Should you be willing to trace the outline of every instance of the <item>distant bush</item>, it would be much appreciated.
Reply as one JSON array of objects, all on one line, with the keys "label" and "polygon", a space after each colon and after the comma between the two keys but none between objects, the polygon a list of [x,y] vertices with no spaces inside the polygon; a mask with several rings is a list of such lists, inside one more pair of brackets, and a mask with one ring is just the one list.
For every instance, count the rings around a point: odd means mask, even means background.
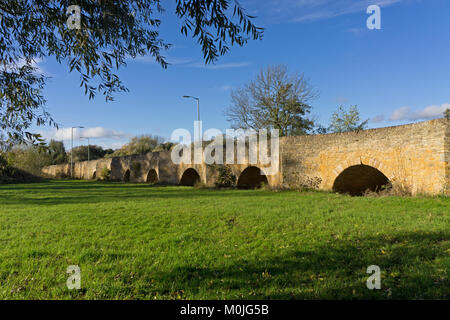
[{"label": "distant bush", "polygon": [[64,143],[61,141],[57,141],[52,139],[49,143],[48,146],[48,150],[51,156],[53,165],[67,163],[68,158],[65,150]]},{"label": "distant bush", "polygon": [[218,174],[217,178],[215,182],[215,186],[218,188],[227,188],[234,187],[236,184],[236,177],[229,166],[216,166],[215,168]]},{"label": "distant bush", "polygon": [[131,167],[131,171],[132,171],[134,176],[137,177],[139,174],[141,170],[141,163],[136,161],[132,163],[130,167]]},{"label": "distant bush", "polygon": [[[315,176],[312,177],[304,175],[302,172],[297,171],[295,172],[291,172],[290,174],[293,178],[289,184],[285,186],[285,188],[294,190],[303,191],[308,191],[315,190],[319,189],[322,182],[322,178]],[[285,182],[287,179],[286,173],[283,173]]]},{"label": "distant bush", "polygon": [[159,144],[157,147],[152,150],[152,152],[153,152],[170,151],[175,144],[170,142],[166,142],[166,143]]},{"label": "distant bush", "polygon": [[74,147],[73,150],[73,161],[76,162],[84,161],[91,160],[96,160],[105,157],[109,154],[113,152],[110,148],[105,150],[100,146],[94,145],[89,145],[89,147],[85,145],[81,145],[83,146]]},{"label": "distant bush", "polygon": [[16,168],[29,173],[35,176],[42,176],[42,169],[46,166],[50,166],[53,162],[52,156],[47,150],[34,146],[30,146],[21,145],[13,147],[7,154],[8,165],[12,167]]},{"label": "distant bush", "polygon": [[194,188],[199,189],[209,189],[210,187],[208,185],[201,181],[197,181],[194,185]]},{"label": "distant bush", "polygon": [[101,171],[100,176],[102,180],[110,180],[111,176],[111,170],[109,169],[105,166],[104,166]]},{"label": "distant bush", "polygon": [[164,139],[161,137],[153,135],[143,135],[141,136],[133,137],[130,142],[124,145],[119,149],[115,151],[108,157],[115,157],[135,155],[144,155],[148,153],[153,151],[155,148],[163,143]]},{"label": "distant bush", "polygon": [[34,182],[41,181],[40,177],[35,176],[29,173],[19,169],[13,167],[9,164],[5,154],[0,153],[0,183],[6,183],[29,182]]},{"label": "distant bush", "polygon": [[406,196],[412,196],[412,194],[411,190],[407,187],[400,183],[389,183],[381,188],[380,190],[375,191],[367,190],[363,194],[364,197],[376,197],[393,196],[397,196],[401,197]]},{"label": "distant bush", "polygon": [[8,163],[5,157],[1,152],[0,155],[0,174],[7,171],[8,169]]}]

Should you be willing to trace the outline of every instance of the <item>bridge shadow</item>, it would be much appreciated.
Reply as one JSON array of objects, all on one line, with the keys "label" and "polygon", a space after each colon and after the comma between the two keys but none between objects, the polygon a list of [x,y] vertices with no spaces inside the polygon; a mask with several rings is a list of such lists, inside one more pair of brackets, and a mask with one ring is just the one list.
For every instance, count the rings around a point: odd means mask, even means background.
[{"label": "bridge shadow", "polygon": [[[446,254],[442,245],[450,240],[450,234],[442,232],[426,233],[399,233],[389,240],[384,236],[362,238],[350,240],[334,241],[328,245],[315,247],[311,249],[298,249],[267,258],[249,257],[244,256],[235,258],[221,267],[209,267],[189,265],[179,267],[169,272],[163,272],[151,275],[152,279],[165,285],[160,294],[169,294],[175,290],[185,293],[186,298],[206,291],[211,295],[217,294],[217,298],[221,298],[221,294],[230,296],[230,292],[236,294],[236,299],[450,299],[448,269],[445,271]],[[366,274],[366,268],[371,265],[378,265],[381,269],[381,290],[368,290],[365,283],[370,274]],[[233,257],[234,251],[227,252]]]},{"label": "bridge shadow", "polygon": [[[229,197],[227,196],[251,198],[252,197],[267,197],[273,195],[271,192],[260,190],[229,190],[205,189],[199,190],[192,187],[185,187],[163,184],[124,184],[121,182],[112,183],[79,181],[53,181],[53,182],[42,184],[31,184],[0,186],[0,195],[4,190],[8,193],[1,196],[3,205],[42,205],[46,206],[53,205],[69,204],[119,202],[130,200],[161,199],[178,199],[195,200],[196,198],[211,197]],[[27,195],[26,197],[22,196],[24,191]],[[21,191],[16,194],[14,190]]]}]

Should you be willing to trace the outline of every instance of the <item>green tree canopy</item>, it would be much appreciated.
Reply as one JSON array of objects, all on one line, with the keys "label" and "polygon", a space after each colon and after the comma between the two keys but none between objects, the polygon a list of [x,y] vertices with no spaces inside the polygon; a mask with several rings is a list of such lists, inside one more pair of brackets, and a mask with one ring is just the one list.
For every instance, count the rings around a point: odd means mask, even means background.
[{"label": "green tree canopy", "polygon": [[[91,100],[97,93],[104,94],[107,101],[112,100],[115,93],[128,90],[117,75],[118,68],[126,65],[126,59],[147,55],[153,57],[157,63],[166,68],[168,64],[162,52],[171,47],[160,35],[160,26],[165,13],[162,0],[131,0],[127,1],[111,0],[52,0],[0,0],[0,127],[10,139],[45,144],[40,135],[27,131],[33,125],[56,125],[50,114],[45,109],[46,102],[43,91],[48,78],[36,67],[36,62],[44,58],[53,57],[59,63],[67,65],[70,72],[74,71],[80,74],[80,85]],[[200,45],[206,63],[215,62],[219,56],[226,53],[231,45],[243,45],[250,39],[262,39],[262,30],[252,23],[253,17],[249,16],[236,0],[174,0],[176,4],[175,14],[181,21],[181,33],[186,36],[191,35]],[[72,7],[78,5],[79,13]]]},{"label": "green tree canopy", "polygon": [[126,144],[119,149],[114,152],[111,156],[121,156],[138,155],[142,155],[146,154],[155,150],[161,151],[165,146],[163,138],[155,135],[144,135],[140,136],[134,137]]},{"label": "green tree canopy", "polygon": [[87,145],[83,145],[81,146],[75,147],[71,150],[73,150],[73,161],[76,162],[83,161],[87,161],[89,156],[89,160],[94,160],[102,158],[109,154],[113,150],[107,149],[109,150],[105,150],[100,146],[94,145],[90,145],[89,148],[89,155],[88,152],[88,147]]},{"label": "green tree canopy", "polygon": [[305,134],[311,130],[314,124],[313,120],[307,117],[311,109],[310,103],[318,97],[318,93],[309,83],[303,74],[289,74],[286,66],[282,65],[270,66],[266,69],[261,71],[255,80],[243,87],[236,90],[232,91],[232,104],[225,113],[234,128],[250,129],[257,130],[274,128],[280,130],[280,136],[297,135]]},{"label": "green tree canopy", "polygon": [[51,156],[52,160],[52,164],[62,164],[67,162],[67,156],[64,144],[62,141],[57,141],[52,139],[49,143],[48,146],[48,150]]},{"label": "green tree canopy", "polygon": [[339,106],[338,110],[334,112],[332,116],[331,121],[329,128],[329,131],[335,133],[339,133],[353,131],[363,130],[367,127],[368,119],[364,121],[360,121],[360,114],[356,105],[354,105],[349,107],[348,112],[343,106]]},{"label": "green tree canopy", "polygon": [[36,146],[24,145],[17,145],[12,148],[7,154],[8,163],[13,167],[20,169],[36,176],[40,176],[42,168],[52,164],[52,157],[50,153],[40,147]]}]

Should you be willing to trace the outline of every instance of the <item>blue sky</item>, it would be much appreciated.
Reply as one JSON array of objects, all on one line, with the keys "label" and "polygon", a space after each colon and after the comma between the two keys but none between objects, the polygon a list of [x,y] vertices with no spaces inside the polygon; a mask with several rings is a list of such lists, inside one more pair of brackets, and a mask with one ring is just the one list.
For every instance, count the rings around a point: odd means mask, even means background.
[{"label": "blue sky", "polygon": [[[243,47],[234,47],[214,65],[204,66],[200,48],[195,41],[180,34],[180,22],[173,15],[173,5],[168,7],[161,29],[162,37],[175,46],[165,53],[172,65],[165,71],[149,57],[131,61],[119,74],[131,92],[117,94],[114,102],[106,103],[100,95],[90,102],[79,86],[79,74],[68,72],[66,66],[58,64],[50,57],[39,63],[39,67],[51,78],[45,90],[47,108],[61,127],[59,133],[50,128],[37,128],[48,138],[65,139],[66,144],[70,145],[68,127],[81,125],[87,128],[77,134],[92,137],[91,143],[116,148],[127,142],[130,137],[143,134],[155,134],[169,138],[173,130],[180,128],[193,129],[193,122],[196,117],[195,101],[183,99],[183,95],[200,96],[203,129],[214,128],[224,130],[230,126],[223,113],[230,103],[230,92],[254,79],[261,68],[276,64],[286,64],[290,72],[303,72],[321,94],[313,103],[312,113],[322,125],[328,125],[331,115],[339,105],[358,105],[363,119],[371,118],[370,127],[390,126],[435,118],[450,102],[450,0],[267,0],[240,0],[241,4],[252,14],[257,15],[256,24],[266,28],[263,40],[251,42]],[[366,8],[372,4],[379,4],[381,8],[381,30],[369,30],[366,26],[367,15]],[[85,144],[77,138],[74,145]]]}]

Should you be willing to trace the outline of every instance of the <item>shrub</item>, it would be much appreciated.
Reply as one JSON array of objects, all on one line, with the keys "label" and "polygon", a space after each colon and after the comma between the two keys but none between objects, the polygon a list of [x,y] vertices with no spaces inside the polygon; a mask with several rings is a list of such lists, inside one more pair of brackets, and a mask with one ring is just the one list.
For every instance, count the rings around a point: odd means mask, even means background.
[{"label": "shrub", "polygon": [[197,181],[194,185],[194,188],[199,189],[209,189],[210,187],[208,185],[201,181]]},{"label": "shrub", "polygon": [[368,197],[375,197],[394,196],[398,196],[402,197],[407,196],[412,196],[412,193],[410,189],[402,184],[403,183],[389,183],[381,188],[380,190],[376,191],[366,190],[366,192],[364,192],[363,196]]},{"label": "shrub", "polygon": [[50,154],[45,150],[35,146],[31,146],[19,145],[21,146],[16,146],[9,151],[7,155],[8,159],[7,159],[9,167],[13,167],[29,173],[35,176],[41,176],[43,168],[52,164],[52,158]]},{"label": "shrub", "polygon": [[130,167],[131,167],[131,171],[132,171],[134,176],[137,177],[141,170],[141,163],[136,161],[132,163]]},{"label": "shrub", "polygon": [[234,187],[236,184],[236,177],[229,166],[217,166],[216,169],[218,173],[217,180],[216,178],[215,186],[218,188],[227,188]]},{"label": "shrub", "polygon": [[101,174],[100,175],[102,180],[110,180],[111,172],[110,168],[109,170],[106,166],[104,166],[101,171]]},{"label": "shrub", "polygon": [[[303,191],[307,191],[319,189],[320,186],[323,180],[319,177],[313,177],[307,176],[300,172],[295,171],[297,172],[292,172],[291,175],[294,179],[288,184],[290,185],[286,185],[286,188],[294,190]],[[284,172],[284,179],[286,182],[286,175]]]},{"label": "shrub", "polygon": [[0,152],[0,174],[1,174],[5,173],[8,169],[8,162],[4,156]]},{"label": "shrub", "polygon": [[27,172],[16,168],[12,167],[4,154],[0,153],[0,183],[8,183],[31,182],[36,182],[41,181],[41,178],[31,174]]}]

